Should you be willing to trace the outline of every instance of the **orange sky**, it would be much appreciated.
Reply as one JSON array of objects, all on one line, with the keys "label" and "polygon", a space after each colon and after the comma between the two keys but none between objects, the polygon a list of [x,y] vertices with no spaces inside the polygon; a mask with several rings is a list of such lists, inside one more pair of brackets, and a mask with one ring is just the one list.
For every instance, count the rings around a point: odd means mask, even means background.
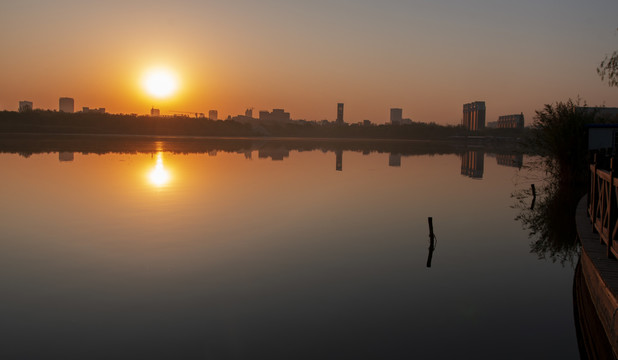
[{"label": "orange sky", "polygon": [[[541,3],[525,0],[516,3],[505,1],[386,1],[378,3],[363,0],[352,3],[341,0],[309,2],[271,0],[263,2],[232,1],[221,4],[191,1],[149,1],[90,3],[67,0],[52,2],[29,0],[0,5],[0,41],[3,55],[0,59],[0,109],[16,110],[20,99],[33,101],[35,108],[57,109],[59,96],[74,97],[76,106],[103,107],[114,113],[147,113],[152,105],[166,114],[171,110],[207,113],[211,109],[217,109],[220,117],[240,114],[252,106],[257,111],[284,107],[294,119],[335,120],[337,102],[345,102],[345,122],[355,122],[367,119],[379,123],[387,122],[390,107],[403,107],[403,116],[417,121],[456,124],[461,120],[462,103],[479,100],[487,102],[487,121],[494,121],[499,115],[524,112],[527,124],[544,104],[579,96],[591,105],[618,106],[618,90],[603,83],[594,70],[605,55],[618,48],[617,25],[618,2],[606,0],[583,4],[552,0]],[[159,64],[175,70],[182,80],[179,92],[167,101],[151,98],[140,87],[140,77],[145,69]]]}]

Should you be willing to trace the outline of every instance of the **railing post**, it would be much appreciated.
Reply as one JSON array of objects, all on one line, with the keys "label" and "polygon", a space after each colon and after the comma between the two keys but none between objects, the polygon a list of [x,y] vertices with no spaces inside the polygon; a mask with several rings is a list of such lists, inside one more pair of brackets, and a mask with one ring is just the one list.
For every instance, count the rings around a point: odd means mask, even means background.
[{"label": "railing post", "polygon": [[611,249],[613,240],[613,230],[615,226],[616,220],[616,209],[614,209],[616,200],[615,199],[614,174],[614,168],[617,164],[616,159],[613,155],[610,161],[610,167],[609,172],[610,178],[608,199],[608,219],[607,242],[607,256],[612,257]]},{"label": "railing post", "polygon": [[591,175],[591,180],[589,197],[588,202],[589,200],[589,213],[593,226],[593,231],[597,232],[596,231],[596,217],[597,197],[597,193],[596,189],[597,185],[597,153],[595,152],[593,156],[593,163],[590,167]]}]

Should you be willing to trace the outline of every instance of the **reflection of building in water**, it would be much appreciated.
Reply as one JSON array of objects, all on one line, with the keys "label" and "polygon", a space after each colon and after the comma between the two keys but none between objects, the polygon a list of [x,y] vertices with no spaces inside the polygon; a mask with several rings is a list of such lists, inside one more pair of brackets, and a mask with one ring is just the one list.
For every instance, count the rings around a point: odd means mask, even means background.
[{"label": "reflection of building in water", "polygon": [[470,177],[474,179],[482,179],[484,170],[484,152],[476,150],[471,150],[473,151],[468,151],[462,155],[461,168],[461,174]]},{"label": "reflection of building in water", "polygon": [[276,160],[281,161],[285,159],[283,158],[289,157],[289,152],[290,151],[285,148],[261,148],[258,152],[258,157],[261,158],[271,158],[272,160]]},{"label": "reflection of building in water", "polygon": [[468,103],[463,105],[463,113],[462,124],[465,129],[471,131],[475,131],[483,129],[485,127],[486,107],[484,101],[475,101],[477,102]]},{"label": "reflection of building in water", "polygon": [[245,159],[252,159],[252,151],[250,150],[248,150],[244,152]]},{"label": "reflection of building in water", "polygon": [[400,167],[401,165],[401,154],[399,153],[390,153],[389,158],[389,166],[394,167]]},{"label": "reflection of building in water", "polygon": [[519,114],[507,115],[499,116],[497,124],[498,129],[499,128],[511,128],[516,129],[514,128],[520,129],[524,127],[524,117],[523,113]]},{"label": "reflection of building in water", "polygon": [[73,161],[74,159],[74,153],[72,152],[59,152],[59,160],[60,162]]},{"label": "reflection of building in water", "polygon": [[338,103],[337,106],[337,113],[336,124],[341,125],[344,123],[343,110],[344,112],[344,104],[342,103]]},{"label": "reflection of building in water", "polygon": [[499,165],[513,167],[521,168],[523,165],[523,154],[497,154],[496,157],[498,166]]},{"label": "reflection of building in water", "polygon": [[70,113],[74,113],[74,100],[73,98],[65,97],[60,97],[59,100],[59,111],[61,112]]},{"label": "reflection of building in water", "polygon": [[342,171],[342,155],[343,151],[341,150],[337,150],[335,151],[336,155],[336,171]]}]

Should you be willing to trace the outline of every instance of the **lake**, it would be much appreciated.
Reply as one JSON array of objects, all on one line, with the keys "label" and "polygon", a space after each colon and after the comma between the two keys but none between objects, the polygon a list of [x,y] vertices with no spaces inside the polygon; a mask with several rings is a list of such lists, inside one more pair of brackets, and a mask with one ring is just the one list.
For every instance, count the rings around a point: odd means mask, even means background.
[{"label": "lake", "polygon": [[[502,153],[482,148],[428,149],[428,145],[353,145],[338,147],[331,143],[291,146],[286,142],[209,140],[205,139],[140,139],[138,144],[123,138],[106,148],[96,150],[89,139],[65,143],[33,142],[30,150],[5,147],[0,154],[0,218],[1,358],[6,359],[58,358],[71,359],[412,359],[484,358],[489,359],[579,359],[572,298],[574,266],[531,251],[529,232],[517,218],[523,210],[514,195],[540,183],[543,173],[526,168],[534,158],[515,153]],[[428,268],[429,238],[428,217],[432,217],[436,240]]]}]

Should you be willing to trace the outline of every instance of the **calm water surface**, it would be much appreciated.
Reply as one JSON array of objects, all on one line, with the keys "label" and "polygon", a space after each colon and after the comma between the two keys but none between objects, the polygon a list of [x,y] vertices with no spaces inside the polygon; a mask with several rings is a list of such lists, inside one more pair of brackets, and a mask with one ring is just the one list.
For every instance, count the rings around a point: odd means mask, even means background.
[{"label": "calm water surface", "polygon": [[[158,153],[110,154],[50,153],[25,156],[0,153],[0,275],[1,359],[63,358],[100,359],[168,358],[173,359],[446,359],[461,358],[516,359],[579,359],[572,310],[573,265],[560,265],[531,254],[529,236],[518,221],[512,193],[531,184],[517,167],[498,165],[499,157],[488,153],[466,158],[456,154],[407,156],[347,151],[341,153],[318,151],[176,154],[163,151]],[[426,266],[429,246],[427,218],[432,216],[438,241],[430,269]]]}]

